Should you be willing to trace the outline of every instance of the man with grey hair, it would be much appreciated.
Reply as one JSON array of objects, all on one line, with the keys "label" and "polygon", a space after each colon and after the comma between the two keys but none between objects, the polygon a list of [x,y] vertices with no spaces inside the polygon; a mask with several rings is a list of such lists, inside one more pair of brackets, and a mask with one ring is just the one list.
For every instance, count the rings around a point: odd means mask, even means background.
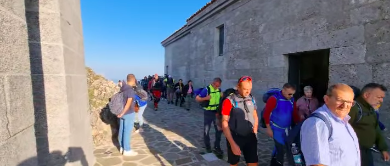
[{"label": "man with grey hair", "polygon": [[356,104],[351,110],[349,114],[351,118],[349,122],[352,126],[357,134],[359,140],[361,156],[362,166],[373,166],[373,158],[372,153],[370,148],[374,145],[381,153],[385,161],[389,161],[388,147],[382,133],[379,129],[379,123],[375,108],[382,104],[384,99],[387,88],[380,84],[374,83],[370,83],[365,85],[356,100]]},{"label": "man with grey hair", "polygon": [[350,166],[361,166],[359,144],[356,134],[352,127],[348,122],[350,119],[349,113],[351,108],[354,104],[354,94],[352,88],[345,84],[338,83],[329,87],[325,96],[324,97],[325,104],[314,112],[323,115],[327,120],[331,127],[332,128],[328,128],[327,123],[322,119],[315,117],[310,117],[304,121],[301,130],[301,149],[307,166],[312,166],[331,166],[335,165]]}]

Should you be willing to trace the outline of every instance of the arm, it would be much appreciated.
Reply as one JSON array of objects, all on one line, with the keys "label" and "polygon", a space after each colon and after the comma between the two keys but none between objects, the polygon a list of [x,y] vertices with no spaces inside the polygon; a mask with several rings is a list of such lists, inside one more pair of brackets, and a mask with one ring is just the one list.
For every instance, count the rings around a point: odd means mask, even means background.
[{"label": "arm", "polygon": [[383,136],[382,132],[379,127],[379,120],[376,126],[376,138],[375,143],[378,148],[379,151],[383,152],[388,150],[388,146],[387,146],[385,138]]},{"label": "arm", "polygon": [[210,100],[210,97],[206,97],[208,96],[207,88],[204,88],[199,95],[197,95],[195,99],[197,102],[201,102],[205,101]]},{"label": "arm", "polygon": [[222,114],[222,129],[225,136],[230,144],[231,145],[232,145],[236,144],[232,137],[228,123],[229,121],[230,116],[230,112],[232,108],[232,105],[229,99],[225,99],[222,104],[221,112]]},{"label": "arm", "polygon": [[267,129],[270,128],[270,124],[269,126],[270,121],[270,117],[273,110],[276,106],[277,102],[276,98],[272,96],[273,97],[271,97],[267,100],[264,112],[264,117],[265,123],[267,127]]},{"label": "arm", "polygon": [[293,113],[292,117],[293,115],[293,120],[295,124],[299,123],[301,121],[301,117],[298,111],[298,109],[296,103],[297,102],[294,102],[293,107]]},{"label": "arm", "polygon": [[257,110],[255,109],[253,113],[254,119],[254,124],[253,129],[254,133],[257,133],[258,129],[258,119]]},{"label": "arm", "polygon": [[328,140],[329,136],[329,131],[324,121],[321,120],[317,118],[308,118],[303,124],[301,128],[301,142],[305,142],[301,144],[301,146],[302,152],[305,159],[306,165],[317,166],[328,165],[328,166],[332,163],[330,161],[329,150],[329,144]]}]

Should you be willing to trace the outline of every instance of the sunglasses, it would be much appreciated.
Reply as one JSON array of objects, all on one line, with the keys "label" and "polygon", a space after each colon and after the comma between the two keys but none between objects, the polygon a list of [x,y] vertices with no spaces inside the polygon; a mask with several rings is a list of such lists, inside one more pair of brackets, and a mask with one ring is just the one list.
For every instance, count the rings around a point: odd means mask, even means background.
[{"label": "sunglasses", "polygon": [[252,78],[249,76],[244,76],[240,78],[238,83],[240,83],[244,81],[252,81]]}]

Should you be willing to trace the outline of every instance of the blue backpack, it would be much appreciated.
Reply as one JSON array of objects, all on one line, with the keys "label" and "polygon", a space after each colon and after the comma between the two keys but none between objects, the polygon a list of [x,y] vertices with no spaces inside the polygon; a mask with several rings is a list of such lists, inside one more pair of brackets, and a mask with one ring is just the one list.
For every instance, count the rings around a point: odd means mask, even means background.
[{"label": "blue backpack", "polygon": [[[278,88],[272,88],[270,89],[266,92],[264,93],[262,98],[264,103],[266,103],[271,96],[275,96],[277,94],[282,90]],[[261,112],[260,125],[262,128],[266,128],[266,126],[265,121],[263,116],[265,108],[265,106]]]}]

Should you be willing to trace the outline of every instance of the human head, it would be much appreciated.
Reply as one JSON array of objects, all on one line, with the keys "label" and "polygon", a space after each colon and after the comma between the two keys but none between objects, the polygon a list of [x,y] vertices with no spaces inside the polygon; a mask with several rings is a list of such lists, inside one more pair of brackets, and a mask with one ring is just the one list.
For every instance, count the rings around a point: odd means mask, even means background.
[{"label": "human head", "polygon": [[159,78],[157,73],[156,75],[155,73],[154,78],[156,80]]},{"label": "human head", "polygon": [[296,87],[294,85],[287,83],[283,85],[282,94],[285,98],[289,100],[290,99],[292,98],[296,91]]},{"label": "human head", "polygon": [[310,86],[305,86],[303,89],[305,97],[307,98],[311,98],[313,93],[313,88]]},{"label": "human head", "polygon": [[213,86],[215,88],[220,88],[222,82],[221,78],[217,77],[213,79],[212,87]]},{"label": "human head", "polygon": [[344,119],[349,113],[351,108],[354,104],[354,94],[353,90],[349,85],[341,83],[331,85],[328,89],[324,98],[325,103],[329,110],[338,117],[342,119]]},{"label": "human head", "polygon": [[122,81],[120,79],[118,82],[118,86],[121,87],[122,85]]},{"label": "human head", "polygon": [[133,86],[137,85],[136,84],[136,79],[134,74],[128,74],[127,77],[127,84]]},{"label": "human head", "polygon": [[192,85],[192,80],[189,80],[188,83],[188,85]]},{"label": "human head", "polygon": [[239,94],[243,97],[247,97],[251,94],[252,86],[252,78],[248,76],[242,76],[238,81],[237,86],[237,90]]},{"label": "human head", "polygon": [[367,103],[368,103],[374,108],[376,108],[383,103],[383,100],[385,96],[385,92],[387,91],[387,88],[384,86],[380,84],[374,83],[369,83],[364,86],[361,92],[361,95]]},{"label": "human head", "polygon": [[179,83],[182,83],[182,79],[179,79]]}]

